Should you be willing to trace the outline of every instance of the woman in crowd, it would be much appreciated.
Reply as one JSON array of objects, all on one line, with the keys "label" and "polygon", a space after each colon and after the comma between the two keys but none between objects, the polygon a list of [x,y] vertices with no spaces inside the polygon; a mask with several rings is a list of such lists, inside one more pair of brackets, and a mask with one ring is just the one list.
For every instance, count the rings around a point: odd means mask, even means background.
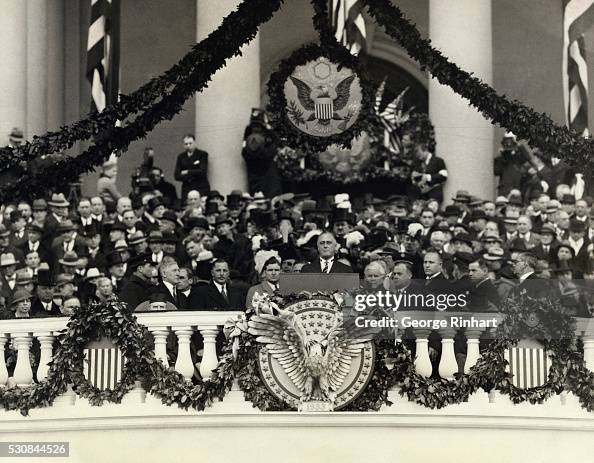
[{"label": "woman in crowd", "polygon": [[266,294],[272,295],[276,291],[278,291],[278,284],[281,271],[281,264],[279,254],[275,251],[261,251],[256,254],[255,259],[256,270],[260,277],[261,283],[260,283],[249,288],[246,300],[246,308],[250,309],[254,309],[253,300],[256,295],[262,296]]}]

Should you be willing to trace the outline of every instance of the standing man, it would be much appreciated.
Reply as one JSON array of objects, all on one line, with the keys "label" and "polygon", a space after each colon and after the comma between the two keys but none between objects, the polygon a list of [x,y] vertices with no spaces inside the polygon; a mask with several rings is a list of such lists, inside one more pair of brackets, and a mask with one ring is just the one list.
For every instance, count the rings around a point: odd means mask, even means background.
[{"label": "standing man", "polygon": [[210,185],[208,179],[208,153],[197,148],[194,135],[186,134],[183,139],[185,151],[179,154],[177,160],[174,175],[175,179],[182,182],[182,201],[186,198],[189,191],[193,190],[197,190],[200,194],[204,195],[210,191]]},{"label": "standing man", "polygon": [[329,232],[325,232],[320,234],[317,241],[318,259],[310,263],[303,266],[301,273],[353,273],[352,267],[339,261],[336,255],[338,247],[336,239],[332,233]]}]

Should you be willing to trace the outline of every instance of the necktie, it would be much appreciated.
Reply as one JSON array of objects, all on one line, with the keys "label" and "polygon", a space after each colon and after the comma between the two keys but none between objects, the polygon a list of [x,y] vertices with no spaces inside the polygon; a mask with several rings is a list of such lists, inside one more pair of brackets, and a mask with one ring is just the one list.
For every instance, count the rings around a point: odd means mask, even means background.
[{"label": "necktie", "polygon": [[324,265],[322,271],[322,273],[329,273],[330,265],[330,261],[324,261]]},{"label": "necktie", "polygon": [[226,292],[226,287],[224,284],[222,287],[222,294],[225,300],[228,301],[227,290]]}]

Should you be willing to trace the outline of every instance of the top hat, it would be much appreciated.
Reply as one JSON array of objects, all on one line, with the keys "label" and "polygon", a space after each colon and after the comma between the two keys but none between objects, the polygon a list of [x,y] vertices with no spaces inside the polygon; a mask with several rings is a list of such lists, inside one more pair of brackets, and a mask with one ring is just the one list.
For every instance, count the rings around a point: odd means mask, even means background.
[{"label": "top hat", "polygon": [[40,286],[51,287],[52,285],[51,274],[49,269],[38,269],[37,274],[37,285]]},{"label": "top hat", "polygon": [[211,201],[207,201],[205,205],[204,215],[218,214],[219,212],[219,206],[217,202]]},{"label": "top hat", "polygon": [[107,265],[108,268],[116,265],[123,264],[124,262],[119,252],[114,251],[106,255]]},{"label": "top hat", "polygon": [[569,231],[572,232],[584,232],[586,229],[586,225],[585,223],[581,221],[576,219],[571,219],[569,225]]},{"label": "top hat", "polygon": [[164,212],[162,217],[161,220],[167,220],[173,222],[177,224],[178,217],[177,216],[173,211],[168,210]]},{"label": "top hat", "polygon": [[211,200],[216,199],[224,200],[225,199],[221,193],[217,190],[210,190],[208,194],[207,195],[207,200]]},{"label": "top hat", "polygon": [[234,224],[233,220],[231,218],[224,214],[221,214],[217,216],[215,224],[216,227],[225,223],[229,224],[231,226],[235,225]]}]

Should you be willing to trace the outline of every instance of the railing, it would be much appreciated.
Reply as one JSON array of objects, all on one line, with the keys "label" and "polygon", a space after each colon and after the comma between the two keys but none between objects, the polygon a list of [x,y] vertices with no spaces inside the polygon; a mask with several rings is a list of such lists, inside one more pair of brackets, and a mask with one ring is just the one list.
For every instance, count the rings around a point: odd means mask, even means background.
[{"label": "railing", "polygon": [[[147,327],[154,337],[155,355],[168,366],[167,345],[168,336],[174,334],[177,341],[177,359],[173,367],[189,381],[192,377],[195,371],[190,348],[191,337],[197,332],[202,336],[204,348],[199,371],[203,379],[209,378],[212,371],[218,364],[216,345],[216,339],[222,327],[228,319],[237,317],[242,311],[168,312],[140,313],[136,314],[138,321]],[[37,339],[40,347],[39,363],[36,373],[37,380],[41,381],[46,377],[49,369],[48,364],[52,359],[54,341],[58,333],[66,328],[68,317],[6,320],[0,321],[0,344],[6,348],[8,342],[12,342],[17,352],[17,360],[13,375],[10,381],[4,355],[0,355],[0,387],[12,383],[21,386],[32,384],[34,378],[30,352],[33,339]],[[426,377],[432,375],[432,365],[429,350],[429,337],[432,331],[437,331],[441,338],[441,356],[439,364],[439,375],[450,380],[460,369],[454,348],[454,339],[458,330],[449,327],[435,330],[427,328],[412,328],[416,347],[415,366],[418,373]],[[467,346],[467,351],[463,370],[467,373],[480,357],[479,344],[481,337],[489,335],[493,328],[463,328]],[[585,365],[594,372],[594,319],[578,318],[575,333],[583,340]],[[412,320],[427,320],[428,312],[401,312],[395,317],[401,322],[403,317],[408,317]],[[464,313],[434,312],[431,317],[437,321],[459,316],[464,317]],[[502,318],[498,313],[473,314],[476,320],[489,320],[496,319],[499,323]],[[398,330],[395,338],[400,341],[403,330]]]},{"label": "railing", "polygon": [[[212,311],[202,312],[157,312],[136,314],[138,321],[147,327],[154,337],[155,356],[168,365],[166,348],[168,336],[172,333],[176,336],[178,349],[174,368],[189,381],[195,372],[190,350],[190,337],[198,331],[203,339],[204,349],[199,371],[203,379],[209,378],[213,369],[218,365],[216,346],[216,338],[221,328],[229,318],[234,318],[243,312],[235,311],[218,312]],[[13,375],[10,381],[19,386],[27,386],[33,382],[33,368],[30,355],[33,338],[38,340],[40,347],[40,356],[36,374],[37,380],[41,381],[46,377],[49,370],[48,363],[52,360],[54,340],[61,330],[65,329],[69,319],[64,317],[38,318],[7,320],[0,321],[0,344],[7,349],[7,342],[13,342],[17,352],[17,360]],[[4,355],[0,355],[0,386],[9,384],[9,378]]]}]

